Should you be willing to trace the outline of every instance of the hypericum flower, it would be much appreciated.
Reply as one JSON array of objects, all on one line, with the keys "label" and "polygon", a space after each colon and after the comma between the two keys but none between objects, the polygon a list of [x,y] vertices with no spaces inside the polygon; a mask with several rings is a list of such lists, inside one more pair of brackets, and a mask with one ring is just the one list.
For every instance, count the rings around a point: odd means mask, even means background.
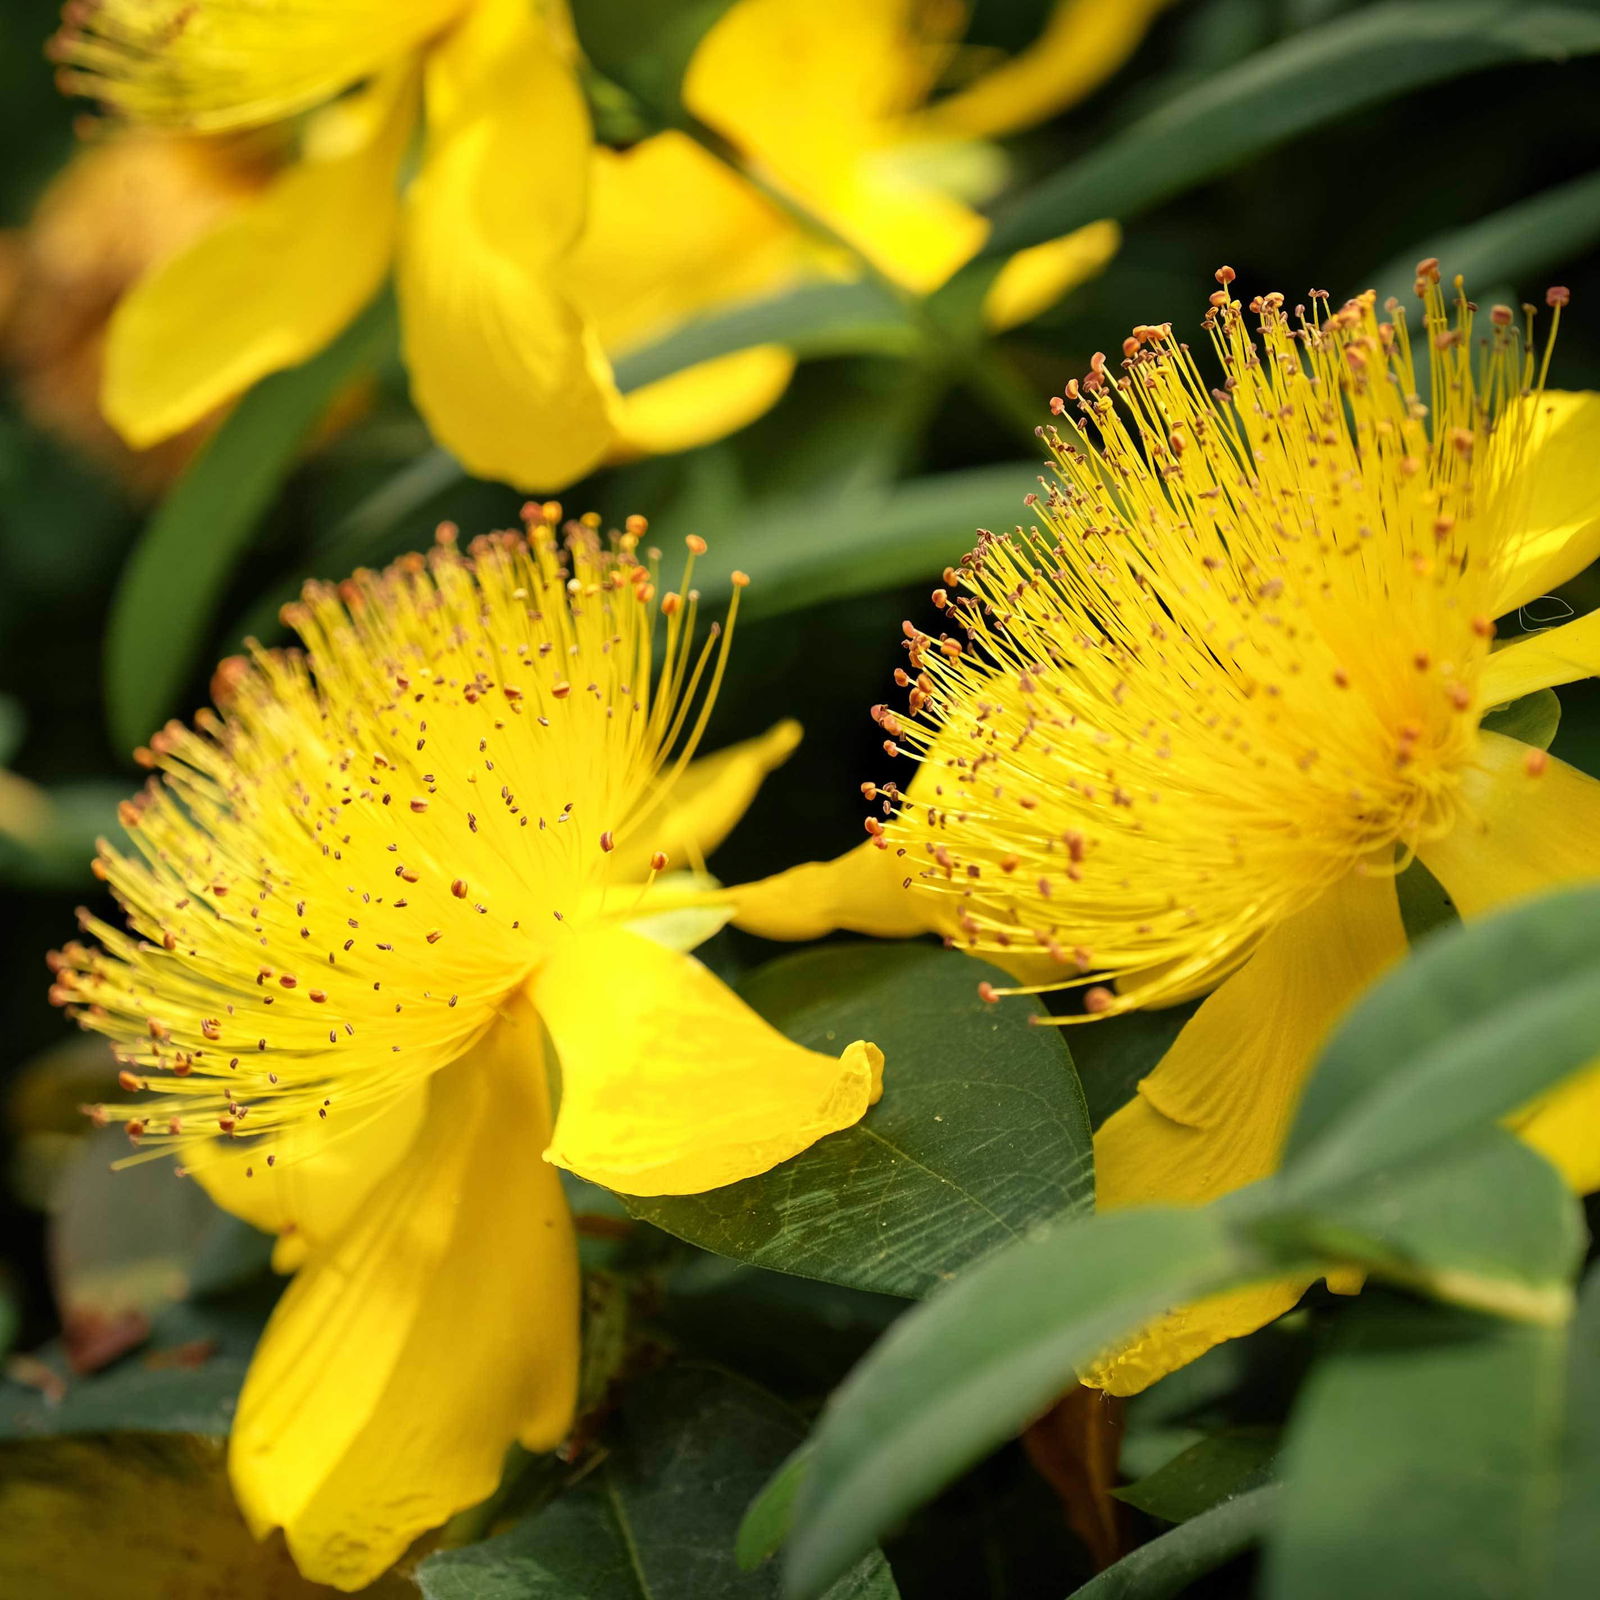
[{"label": "hypericum flower", "polygon": [[[563,0],[72,0],[57,45],[66,89],[94,97],[127,122],[205,133],[304,118],[296,133],[302,154],[256,202],[149,276],[128,298],[114,322],[102,403],[114,427],[139,448],[173,435],[271,372],[303,360],[327,343],[375,292],[394,264],[412,396],[437,438],[472,471],[532,488],[562,486],[612,451],[685,449],[740,427],[778,399],[795,365],[791,351],[771,344],[734,352],[619,397],[611,364],[704,312],[778,290],[803,276],[854,271],[732,169],[680,131],[654,135],[621,152],[594,148]],[[960,173],[993,168],[974,139],[1015,128],[1062,108],[1122,62],[1164,0],[1062,0],[1037,45],[931,109],[921,107],[966,18],[965,5],[896,0],[737,0],[702,41],[684,89],[693,111],[893,278],[920,292],[936,287],[980,247],[988,225],[954,193]],[[985,311],[994,328],[1026,320],[1105,264],[1118,240],[1108,221],[1015,256],[991,288]],[[418,80],[426,135],[415,175],[399,194],[418,117]]]},{"label": "hypericum flower", "polygon": [[[1059,479],[1031,501],[1038,525],[982,540],[933,596],[954,626],[938,640],[907,624],[909,713],[877,709],[889,750],[924,758],[910,789],[865,787],[886,815],[858,850],[741,891],[741,925],[777,937],[809,937],[834,926],[899,936],[932,929],[1018,974],[1024,992],[1081,989],[1084,1020],[1213,990],[1156,1069],[1095,1139],[1099,1204],[1199,1203],[1272,1172],[1305,1074],[1332,1019],[1406,948],[1394,878],[1419,857],[1468,917],[1543,886],[1600,874],[1600,782],[1479,722],[1493,706],[1600,669],[1600,612],[1495,650],[1496,621],[1573,575],[1600,554],[1600,395],[1550,392],[1518,313],[1457,302],[1452,321],[1432,261],[1421,264],[1427,374],[1419,375],[1403,311],[1368,294],[1330,311],[1320,294],[1290,315],[1276,293],[1253,301],[1254,334],[1223,270],[1205,323],[1225,380],[1214,389],[1169,324],[1134,329],[1119,373],[1102,358],[1052,406],[1072,427],[1044,430]],[[1220,1340],[1255,1328],[1293,1302],[1298,1286],[1272,1286],[1174,1314],[1096,1377],[1129,1393]],[[1600,1076],[1591,1076],[1526,1113],[1520,1127],[1579,1187],[1600,1187]]]},{"label": "hypericum flower", "polygon": [[[141,757],[162,773],[123,814],[138,855],[103,847],[96,867],[127,911],[128,932],[84,916],[101,948],[71,944],[55,958],[54,999],[117,1045],[125,1088],[153,1098],[97,1109],[152,1155],[173,1150],[221,1204],[280,1236],[278,1265],[299,1270],[262,1337],[238,1406],[229,1459],[240,1504],[258,1533],[280,1525],[308,1578],[354,1588],[393,1562],[414,1536],[491,1491],[510,1442],[549,1449],[566,1434],[574,1407],[578,1324],[577,1263],[557,1166],[629,1194],[701,1192],[765,1170],[860,1117],[879,1091],[882,1056],[858,1041],[836,1059],[790,1044],[697,963],[637,927],[707,936],[726,913],[663,917],[684,896],[654,881],[670,858],[696,862],[725,834],[797,737],[793,724],[689,766],[723,671],[731,625],[694,649],[695,591],[657,594],[656,554],[640,559],[640,519],[607,545],[588,520],[555,534],[560,507],[530,508],[527,534],[491,534],[460,555],[447,526],[434,553],[308,590],[288,614],[308,653],[256,651],[219,672],[219,713],[165,728]],[[559,1084],[554,1120],[546,1080],[546,1038]]]}]

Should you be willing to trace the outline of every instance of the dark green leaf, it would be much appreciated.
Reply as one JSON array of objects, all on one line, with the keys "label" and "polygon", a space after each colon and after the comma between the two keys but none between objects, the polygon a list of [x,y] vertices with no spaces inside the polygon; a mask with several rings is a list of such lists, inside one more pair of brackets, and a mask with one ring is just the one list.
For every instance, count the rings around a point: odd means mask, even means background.
[{"label": "dark green leaf", "polygon": [[[1040,467],[1018,462],[917,478],[878,491],[739,520],[715,543],[719,573],[737,565],[753,579],[741,603],[741,615],[762,618],[918,581],[934,586],[943,570],[974,546],[978,527],[1011,527],[1027,493],[1037,489]],[[725,594],[725,580],[709,572],[701,590],[712,604]]]},{"label": "dark green leaf", "polygon": [[814,1461],[799,1494],[788,1555],[790,1594],[809,1600],[865,1553],[886,1529],[1045,1409],[1082,1367],[1165,1308],[1270,1275],[1268,1260],[1233,1231],[1217,1208],[1190,1210],[1148,1208],[1059,1222],[981,1262],[894,1326],[830,1401],[814,1439]]},{"label": "dark green leaf", "polygon": [[1307,1086],[1285,1150],[1285,1181],[1300,1193],[1329,1192],[1380,1170],[1398,1168],[1422,1152],[1514,1109],[1594,1057],[1600,1044],[1600,889],[1582,888],[1552,894],[1436,936],[1366,995],[1337,1029]]},{"label": "dark green leaf", "polygon": [[315,425],[337,392],[364,368],[373,364],[394,338],[393,304],[384,298],[367,310],[330,346],[302,366],[268,377],[251,390],[196,458],[149,522],[124,571],[113,605],[106,647],[106,695],[113,738],[124,747],[142,742],[173,708],[174,698],[198,663],[217,601],[231,571]]},{"label": "dark green leaf", "polygon": [[1262,1429],[1209,1435],[1136,1483],[1114,1491],[1117,1498],[1152,1516],[1174,1523],[1186,1522],[1234,1496],[1261,1486],[1268,1480],[1278,1446],[1276,1430]]},{"label": "dark green leaf", "polygon": [[1403,926],[1408,942],[1414,945],[1438,928],[1458,923],[1460,919],[1448,892],[1419,859],[1413,861],[1395,880]]},{"label": "dark green leaf", "polygon": [[1193,1581],[1215,1570],[1261,1541],[1270,1528],[1282,1494],[1278,1485],[1267,1485],[1242,1493],[1202,1513],[1139,1548],[1077,1590],[1072,1600],[1167,1600],[1182,1593]]},{"label": "dark green leaf", "polygon": [[1390,295],[1411,305],[1416,261],[1436,256],[1447,275],[1462,274],[1469,291],[1498,283],[1523,284],[1530,275],[1580,256],[1600,238],[1600,172],[1595,172],[1539,193],[1467,225],[1425,240],[1374,274],[1370,284],[1378,290],[1380,306]]},{"label": "dark green leaf", "polygon": [[761,1014],[800,1044],[835,1054],[861,1037],[878,1043],[886,1058],[884,1097],[863,1120],[762,1176],[696,1196],[626,1199],[631,1212],[683,1238],[737,1260],[886,1293],[920,1296],[978,1257],[1051,1217],[1085,1210],[1092,1204],[1092,1158],[1087,1116],[1061,1030],[1029,1025],[1037,1004],[986,1005],[975,992],[980,979],[1007,980],[963,955],[925,945],[834,945],[780,959],[747,978],[740,991]]},{"label": "dark green leaf", "polygon": [[1314,1367],[1294,1411],[1283,1457],[1284,1495],[1267,1547],[1265,1593],[1273,1600],[1345,1600],[1352,1595],[1381,1595],[1386,1600],[1491,1600],[1525,1593],[1548,1504],[1549,1471],[1560,1414],[1560,1390],[1566,1343],[1564,1330],[1483,1317],[1445,1307],[1406,1303],[1369,1292],[1342,1315],[1336,1345]]},{"label": "dark green leaf", "polygon": [[1571,1280],[1583,1252],[1584,1232],[1579,1205],[1554,1167],[1505,1130],[1489,1124],[1393,1168],[1369,1171],[1355,1184],[1316,1197],[1310,1215],[1290,1215],[1268,1223],[1278,1247],[1286,1252],[1323,1253],[1439,1299],[1516,1318],[1559,1324],[1571,1313]]},{"label": "dark green leaf", "polygon": [[675,120],[681,108],[680,95],[683,76],[702,37],[728,8],[732,0],[653,0],[643,7],[634,0],[585,0],[573,9],[573,19],[582,49],[597,70],[635,95],[647,107],[666,122]]},{"label": "dark green leaf", "polygon": [[[494,1540],[432,1556],[418,1569],[417,1580],[426,1600],[707,1600],[758,1600],[778,1594],[775,1569],[741,1572],[734,1553],[741,1510],[797,1442],[801,1431],[793,1415],[764,1392],[713,1368],[679,1367],[638,1383],[630,1390],[601,1463],[574,1488]],[[870,1553],[831,1590],[828,1600],[895,1600],[895,1585],[880,1555]]]},{"label": "dark green leaf", "polygon": [[987,253],[1009,254],[1107,216],[1123,220],[1317,127],[1348,117],[1357,111],[1460,75],[1518,61],[1559,60],[1600,50],[1600,15],[1582,4],[1529,3],[1525,0],[1389,0],[1295,35],[1207,78],[1004,209],[988,242]]},{"label": "dark green leaf", "polygon": [[1482,720],[1481,727],[1548,751],[1559,727],[1561,710],[1559,697],[1553,689],[1542,688],[1491,711]]}]

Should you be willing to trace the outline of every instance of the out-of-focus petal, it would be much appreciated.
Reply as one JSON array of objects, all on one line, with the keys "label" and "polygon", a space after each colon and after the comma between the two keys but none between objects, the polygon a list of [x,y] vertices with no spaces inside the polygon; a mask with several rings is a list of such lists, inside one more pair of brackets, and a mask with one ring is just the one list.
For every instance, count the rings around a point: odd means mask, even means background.
[{"label": "out-of-focus petal", "polygon": [[396,216],[395,176],[414,120],[415,82],[405,68],[319,114],[309,132],[306,154],[254,199],[137,285],[122,301],[109,327],[102,401],[107,417],[129,443],[141,449],[178,433],[270,373],[301,363],[326,345],[376,292],[391,262]]},{"label": "out-of-focus petal", "polygon": [[[1600,554],[1600,392],[1545,391],[1517,403],[1537,410],[1526,449],[1505,488],[1504,513],[1509,519],[1500,588],[1494,604],[1497,616],[1513,611],[1575,577]],[[1521,424],[1513,413],[1502,420],[1497,434],[1506,441],[1515,437]],[[1491,439],[1491,470],[1495,446]]]},{"label": "out-of-focus petal", "polygon": [[794,354],[783,346],[770,344],[735,352],[687,368],[622,395],[618,412],[616,454],[623,457],[681,452],[718,440],[748,425],[769,410],[786,390],[797,363]]},{"label": "out-of-focus petal", "polygon": [[437,439],[472,473],[532,490],[560,488],[598,463],[611,441],[617,392],[597,338],[564,290],[565,261],[582,227],[590,151],[590,126],[581,93],[552,33],[534,12],[505,0],[487,0],[430,56],[425,86],[431,143],[423,170],[407,193],[398,276],[404,348],[414,399]]},{"label": "out-of-focus petal", "polygon": [[1153,19],[1171,0],[1059,0],[1037,39],[1025,50],[930,109],[923,120],[930,130],[946,136],[995,138],[1047,119],[1084,97],[1117,71],[1141,42]]},{"label": "out-of-focus petal", "polygon": [[931,21],[903,0],[740,0],[707,32],[684,80],[685,101],[697,115],[728,138],[768,176],[867,255],[880,270],[919,293],[937,288],[981,247],[989,226],[979,215],[928,178],[905,138],[904,114],[925,96],[950,46],[944,31],[922,31]]},{"label": "out-of-focus petal", "polygon": [[68,7],[69,18],[53,43],[52,52],[62,63],[65,90],[96,98],[132,120],[198,132],[257,126],[300,112],[385,68],[438,32],[462,10],[465,0],[226,0],[93,0],[92,4]]},{"label": "out-of-focus petal", "polygon": [[574,931],[540,972],[533,995],[556,1046],[562,1078],[561,1104],[547,1157],[557,1164],[622,1193],[646,1195],[703,1192],[768,1170],[827,1134],[856,1123],[881,1091],[882,1057],[871,1044],[851,1042],[838,1059],[802,1048],[775,1031],[696,960],[613,926],[597,925]]},{"label": "out-of-focus petal", "polygon": [[1120,248],[1121,233],[1117,223],[1108,220],[1090,224],[1069,234],[1022,251],[1009,258],[996,277],[984,299],[982,312],[985,325],[995,333],[1023,324],[1052,306],[1067,293],[1102,272]]},{"label": "out-of-focus petal", "polygon": [[279,1302],[250,1369],[231,1436],[230,1469],[241,1507],[258,1534],[282,1525],[299,1569],[309,1578],[351,1590],[393,1564],[417,1535],[492,1492],[511,1443],[550,1449],[570,1426],[577,1378],[578,1285],[575,1243],[557,1173],[539,1158],[550,1124],[537,1016],[518,999],[478,1045],[431,1080],[425,1132],[401,1164],[369,1195],[343,1233],[312,1256]]},{"label": "out-of-focus petal", "polygon": [[[1392,878],[1350,873],[1308,907],[1271,931],[1245,965],[1204,1002],[1133,1099],[1107,1120],[1095,1137],[1097,1202],[1103,1210],[1157,1203],[1201,1205],[1274,1171],[1306,1076],[1332,1023],[1366,986],[1403,955],[1406,945]],[[1085,1379],[1116,1394],[1138,1391],[1222,1341],[1250,1332],[1292,1305],[1306,1285],[1284,1280],[1224,1295],[1169,1313]]]},{"label": "out-of-focus petal", "polygon": [[731,303],[778,292],[804,269],[806,253],[800,230],[749,183],[679,131],[665,131],[624,151],[594,150],[587,221],[571,259],[571,293],[613,359],[661,337],[690,318]]}]

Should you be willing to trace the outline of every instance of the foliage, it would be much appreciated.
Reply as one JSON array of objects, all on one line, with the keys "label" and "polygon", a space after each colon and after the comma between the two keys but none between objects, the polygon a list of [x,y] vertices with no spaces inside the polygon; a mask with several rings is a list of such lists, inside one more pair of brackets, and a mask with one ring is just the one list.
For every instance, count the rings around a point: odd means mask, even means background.
[{"label": "foliage", "polygon": [[[376,1593],[443,1599],[1127,1600],[1257,1594],[1269,1600],[1557,1600],[1588,1593],[1600,1563],[1600,1272],[1582,1203],[1503,1123],[1600,1056],[1600,890],[1577,888],[1462,924],[1440,884],[1415,864],[1399,880],[1412,954],[1334,1029],[1298,1109],[1282,1174],[1205,1207],[1095,1214],[1092,1132],[1136,1092],[1195,1004],[1063,1027],[1039,997],[986,1005],[977,986],[1006,976],[934,942],[838,939],[793,952],[726,930],[699,954],[791,1040],[822,1051],[870,1037],[889,1057],[884,1096],[862,1121],[759,1177],[693,1197],[622,1197],[571,1185],[586,1277],[583,1415],[559,1455],[512,1454],[497,1494],[422,1541]],[[725,437],[671,454],[623,451],[559,494],[572,511],[649,514],[652,542],[708,539],[701,603],[725,604],[736,568],[751,576],[707,748],[799,716],[808,736],[712,862],[724,882],[749,881],[860,841],[859,783],[887,766],[867,711],[899,664],[900,619],[931,626],[925,596],[981,529],[1011,527],[1039,482],[1047,399],[1134,323],[1171,317],[1194,329],[1223,260],[1254,290],[1409,293],[1416,259],[1437,254],[1484,299],[1533,296],[1551,276],[1575,288],[1557,359],[1563,387],[1599,386],[1600,7],[1578,0],[1174,0],[1125,64],[1071,111],[1008,138],[977,189],[992,230],[976,258],[939,289],[918,295],[848,253],[829,277],[769,287],[684,319],[615,360],[624,395],[756,346],[781,345],[800,365],[774,409]],[[247,392],[155,499],[74,450],[19,384],[0,401],[0,765],[26,810],[0,810],[0,994],[6,1025],[5,1195],[0,1196],[0,1518],[40,1536],[45,1567],[0,1533],[0,1573],[68,1572],[69,1529],[100,1524],[129,1556],[127,1600],[179,1593],[175,1550],[200,1550],[208,1579],[267,1597],[311,1594],[276,1543],[256,1554],[222,1489],[224,1441],[252,1350],[280,1292],[264,1240],[152,1165],[113,1175],[75,1107],[117,1092],[109,1054],[60,1060],[41,953],[71,937],[75,902],[110,908],[87,859],[139,778],[128,752],[203,700],[215,660],[286,636],[276,613],[300,586],[422,547],[442,517],[469,534],[514,523],[523,493],[471,476],[430,438],[408,396],[392,301],[385,293],[328,348]],[[1122,1450],[1117,1482],[1067,1493],[1035,1464],[1039,1422],[1104,1352],[1174,1306],[1277,1277],[1306,1286],[1294,1312],[1105,1412]],[[665,129],[764,184],[684,103],[684,72],[730,0],[571,0],[596,129],[620,148]],[[0,221],[18,231],[71,148],[70,115],[39,52],[55,6],[22,0],[0,18]],[[996,330],[981,308],[1005,256],[1107,217],[1122,229],[1112,267],[1014,329]],[[1600,774],[1600,701],[1592,684],[1538,692],[1491,711],[1484,725]],[[964,53],[940,93],[1040,34],[1047,0],[976,0]],[[1522,619],[1531,629],[1600,603],[1594,571]],[[0,248],[0,360],[11,362],[9,259]],[[1081,1495],[1117,1537],[1109,1554],[1086,1537]]]}]

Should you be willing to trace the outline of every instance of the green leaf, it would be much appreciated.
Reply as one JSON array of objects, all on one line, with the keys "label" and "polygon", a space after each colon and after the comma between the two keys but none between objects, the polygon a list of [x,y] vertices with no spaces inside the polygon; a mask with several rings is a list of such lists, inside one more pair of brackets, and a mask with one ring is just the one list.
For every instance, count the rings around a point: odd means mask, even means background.
[{"label": "green leaf", "polygon": [[1437,935],[1367,994],[1338,1027],[1308,1083],[1286,1145],[1283,1182],[1300,1194],[1327,1193],[1404,1164],[1423,1152],[1513,1110],[1593,1058],[1600,1035],[1600,888],[1561,891]]},{"label": "green leaf", "polygon": [[1584,254],[1600,237],[1600,172],[1594,172],[1539,193],[1458,229],[1436,235],[1388,263],[1369,280],[1378,291],[1380,306],[1390,295],[1410,305],[1417,260],[1435,256],[1448,276],[1463,275],[1468,289],[1500,283],[1521,283],[1546,266],[1555,266]]},{"label": "green leaf", "polygon": [[118,745],[131,746],[141,742],[172,711],[174,699],[194,670],[227,579],[314,427],[335,395],[362,369],[374,364],[394,339],[394,308],[386,296],[363,313],[336,341],[302,366],[267,377],[248,393],[197,456],[146,526],[123,574],[112,607],[106,646],[106,695],[112,734]]},{"label": "green leaf", "polygon": [[1561,709],[1559,697],[1552,688],[1542,688],[1490,711],[1481,721],[1482,727],[1544,750],[1549,749],[1559,728]]},{"label": "green leaf", "polygon": [[1558,61],[1600,50],[1600,15],[1580,4],[1529,3],[1525,0],[1389,0],[1295,35],[1211,76],[1039,185],[1001,213],[985,249],[988,254],[1010,254],[1106,216],[1124,220],[1309,131],[1373,106],[1463,74],[1520,61]]},{"label": "green leaf", "polygon": [[832,1397],[814,1437],[814,1458],[798,1497],[786,1561],[790,1595],[809,1600],[867,1551],[884,1531],[1044,1410],[1083,1366],[1166,1308],[1271,1275],[1275,1264],[1233,1230],[1219,1208],[1173,1209],[1152,1207],[1059,1222],[979,1263],[933,1299],[901,1319]]},{"label": "green leaf", "polygon": [[1283,1456],[1284,1494],[1267,1547],[1264,1591],[1270,1600],[1346,1600],[1349,1595],[1378,1594],[1386,1600],[1479,1600],[1524,1594],[1542,1534],[1559,1425],[1566,1339],[1562,1329],[1512,1322],[1368,1293],[1341,1316],[1335,1346],[1314,1366],[1295,1407]]},{"label": "green leaf", "polygon": [[1577,1314],[1569,1333],[1569,1350],[1561,1429],[1557,1445],[1559,1489],[1553,1500],[1553,1526],[1543,1544],[1549,1556],[1540,1593],[1544,1600],[1562,1600],[1584,1593],[1600,1570],[1600,1269],[1591,1269],[1579,1297]]},{"label": "green leaf", "polygon": [[1278,1447],[1277,1430],[1261,1429],[1211,1434],[1137,1482],[1113,1491],[1115,1497],[1147,1514],[1172,1523],[1186,1522],[1234,1496],[1262,1486],[1269,1479]]},{"label": "green leaf", "polygon": [[760,1266],[905,1297],[923,1295],[967,1264],[1051,1217],[1087,1211],[1092,1205],[1092,1149],[1086,1111],[1061,1029],[1031,1026],[1037,1002],[985,1005],[975,987],[985,976],[1003,984],[1004,975],[962,954],[919,944],[832,945],[779,959],[746,979],[740,993],[766,1019],[802,1045],[836,1054],[855,1039],[872,1039],[885,1053],[884,1095],[858,1126],[830,1136],[769,1173],[698,1196],[624,1199],[633,1214],[709,1250]]},{"label": "green leaf", "polygon": [[1324,1254],[1444,1301],[1519,1319],[1559,1324],[1572,1313],[1571,1282],[1586,1243],[1580,1206],[1553,1166],[1508,1132],[1490,1124],[1396,1167],[1364,1173],[1360,1182],[1316,1197],[1308,1215],[1290,1215],[1266,1222],[1279,1249],[1292,1253]]},{"label": "green leaf", "polygon": [[731,0],[653,0],[643,7],[634,0],[584,0],[573,8],[573,22],[585,54],[599,72],[625,88],[666,122],[675,121],[681,112],[681,83],[699,41],[729,7]]},{"label": "green leaf", "polygon": [[809,1463],[809,1445],[801,1445],[783,1464],[761,1490],[746,1512],[740,1524],[736,1542],[736,1555],[742,1569],[752,1570],[775,1554],[787,1538],[792,1525],[794,1504]]},{"label": "green leaf", "polygon": [[741,519],[716,540],[717,570],[701,586],[707,604],[718,604],[726,595],[725,571],[742,567],[753,580],[740,604],[742,617],[767,617],[915,582],[936,585],[940,574],[974,546],[978,527],[1012,526],[1026,494],[1037,489],[1041,468],[1029,463],[1008,463],[928,476],[843,498]]},{"label": "green leaf", "polygon": [[1075,1591],[1072,1600],[1167,1600],[1182,1593],[1189,1585],[1260,1542],[1270,1528],[1282,1495],[1278,1485],[1267,1485],[1237,1495],[1196,1516],[1137,1549]]},{"label": "green leaf", "polygon": [[618,385],[625,393],[670,376],[690,366],[757,345],[780,342],[809,357],[866,352],[903,354],[916,348],[919,336],[902,304],[870,282],[806,284],[787,293],[738,303],[718,313],[691,320],[656,342],[620,358],[615,366]]},{"label": "green leaf", "polygon": [[[579,1484],[496,1539],[431,1556],[418,1569],[417,1580],[425,1600],[727,1600],[768,1600],[779,1592],[775,1569],[742,1572],[734,1554],[740,1511],[797,1443],[801,1429],[791,1412],[762,1391],[714,1368],[682,1366],[642,1381],[629,1390],[602,1461]],[[881,1556],[871,1551],[828,1593],[828,1600],[895,1600],[897,1590]]]}]

